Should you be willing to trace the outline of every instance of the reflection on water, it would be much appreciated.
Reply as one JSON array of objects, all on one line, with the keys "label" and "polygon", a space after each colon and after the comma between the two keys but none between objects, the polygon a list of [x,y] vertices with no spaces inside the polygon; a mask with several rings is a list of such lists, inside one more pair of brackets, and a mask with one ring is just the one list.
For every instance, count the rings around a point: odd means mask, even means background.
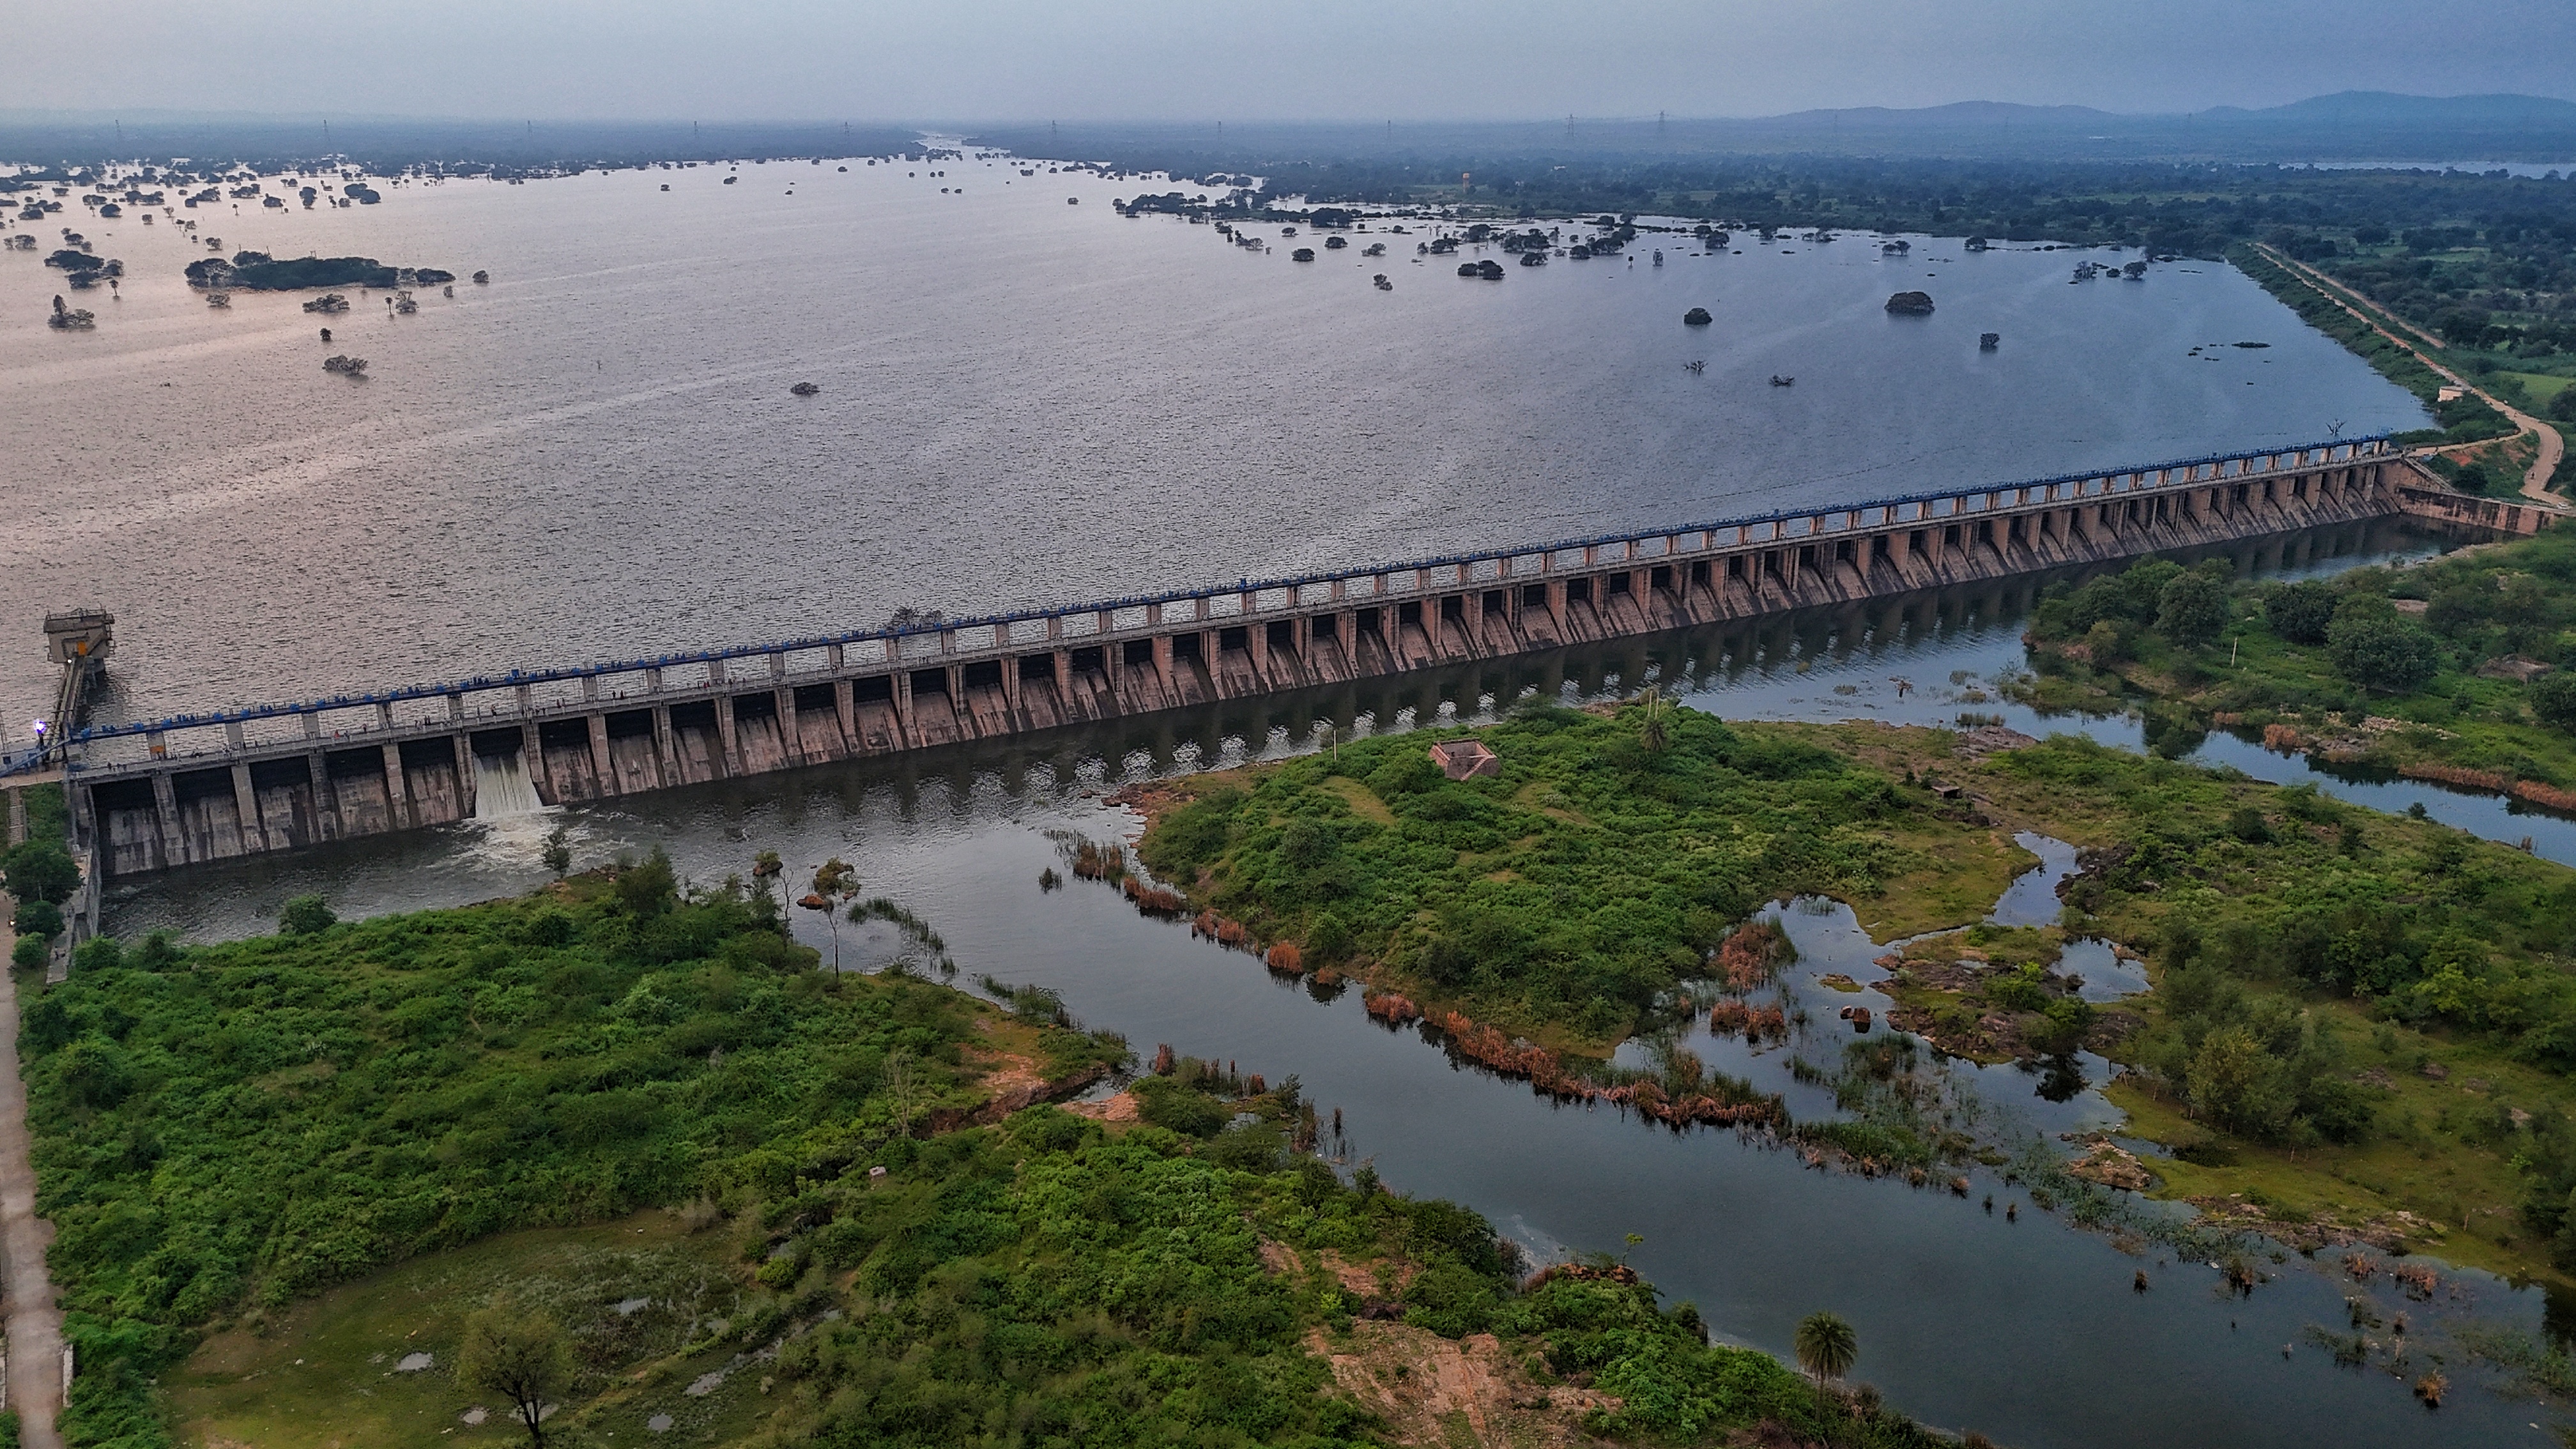
[{"label": "reflection on water", "polygon": [[2014,836],[2016,844],[2040,857],[2041,864],[2017,876],[1985,918],[1988,923],[2010,927],[2055,925],[2063,909],[2057,895],[2060,884],[2077,871],[2079,850],[2071,844],[2024,830]]},{"label": "reflection on water", "polygon": [[[1059,862],[1054,831],[1100,838],[1134,826],[1098,798],[1121,781],[1219,761],[1274,756],[1449,713],[1475,719],[1527,696],[1586,698],[1664,680],[1697,705],[1735,717],[1876,718],[1932,724],[1971,708],[2036,734],[2051,726],[1981,687],[2020,664],[2019,621],[2033,594],[2029,583],[1888,601],[882,761],[799,772],[562,810],[579,865],[662,844],[700,882],[743,871],[756,850],[777,849],[793,875],[836,855],[933,924],[964,971],[1055,989],[1088,1024],[1300,1080],[1322,1110],[1343,1109],[1351,1159],[1372,1160],[1395,1188],[1468,1202],[1536,1251],[1612,1249],[1637,1232],[1636,1265],[1733,1339],[1785,1354],[1798,1317],[1828,1307],[1855,1322],[1863,1349],[1858,1374],[1913,1414],[2019,1445],[2467,1445],[2523,1435],[2538,1412],[2472,1388],[2469,1369],[2437,1417],[2419,1409],[2396,1378],[2343,1371],[2301,1340],[2305,1325],[2343,1323],[2345,1286],[2291,1259],[2249,1300],[2222,1297],[2215,1271],[2147,1249],[2142,1257],[2034,1211],[2025,1187],[1980,1170],[1969,1198],[1805,1167],[1797,1156],[1714,1130],[1668,1131],[1589,1104],[1560,1104],[1452,1060],[1416,1030],[1387,1031],[1366,1019],[1356,993],[1316,995],[1087,884],[1044,893],[1038,876]],[[167,924],[204,938],[265,929],[283,898],[319,889],[344,916],[488,898],[542,882],[541,837],[474,823],[295,855],[256,858],[116,888],[111,919],[122,934]],[[1775,1086],[1802,1117],[1834,1111],[1830,1093],[1789,1065],[1833,1066],[1846,1042],[1886,1035],[1879,948],[1835,902],[1770,908],[1800,952],[1779,986],[1807,1020],[1790,1042],[1757,1050],[1694,1019],[1669,1039],[1711,1067]],[[2097,1089],[2107,1064],[2085,1056],[2053,1068],[1955,1063],[1949,1107],[1986,1130],[2055,1136],[2117,1125]],[[2473,1301],[2417,1318],[2428,1344],[2449,1315],[2539,1327],[2542,1298],[2469,1273]],[[2095,1000],[2145,984],[2098,943],[2073,942],[2065,960]],[[903,948],[880,924],[842,937],[843,958],[879,962]],[[2134,749],[2135,724],[2105,719],[2082,727]],[[1858,1034],[1836,1015],[1850,1002],[1871,1005],[1878,1025]],[[823,925],[790,912],[807,944],[829,950]],[[2013,910],[2034,917],[2047,908],[2016,881]],[[1654,1064],[1652,1043],[1632,1045],[1627,1061]],[[1825,974],[1849,976],[1856,994],[1824,986]],[[2130,1291],[2142,1268],[2156,1291]]]},{"label": "reflection on water", "polygon": [[2061,952],[2059,970],[2079,983],[2078,993],[2084,1001],[2101,1004],[2146,991],[2150,985],[2142,962],[2121,957],[2110,942],[2088,937],[2068,941]]}]

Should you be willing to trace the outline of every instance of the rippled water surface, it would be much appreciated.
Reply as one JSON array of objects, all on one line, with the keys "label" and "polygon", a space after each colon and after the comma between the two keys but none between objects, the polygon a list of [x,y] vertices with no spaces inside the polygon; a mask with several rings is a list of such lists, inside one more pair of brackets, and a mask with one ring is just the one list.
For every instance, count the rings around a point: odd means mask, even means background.
[{"label": "rippled water surface", "polygon": [[[32,252],[0,253],[0,609],[21,643],[0,648],[0,717],[19,730],[48,689],[33,630],[45,607],[90,600],[120,616],[111,718],[870,626],[901,605],[970,612],[1839,501],[2413,426],[2419,406],[2221,264],[2157,264],[2144,282],[2069,283],[2078,252],[1962,249],[1927,237],[1893,258],[1864,235],[1652,256],[1510,268],[1501,283],[1461,280],[1382,228],[1300,265],[1285,238],[1254,254],[1175,218],[1121,219],[1108,204],[1144,185],[981,162],[876,166],[859,162],[637,172],[504,184],[385,185],[382,205],[309,211],[224,202],[178,212],[201,230],[66,213],[28,230],[49,250],[69,226],[128,267],[121,295],[71,294],[101,318],[93,333],[52,334],[41,319],[65,279]],[[353,254],[494,277],[395,317],[378,291],[335,319],[302,313],[300,294],[244,294],[215,311],[179,280],[208,237],[281,256]],[[1909,288],[1935,296],[1932,317],[1889,316],[1884,299]],[[366,382],[324,373],[328,352],[368,357]]]}]

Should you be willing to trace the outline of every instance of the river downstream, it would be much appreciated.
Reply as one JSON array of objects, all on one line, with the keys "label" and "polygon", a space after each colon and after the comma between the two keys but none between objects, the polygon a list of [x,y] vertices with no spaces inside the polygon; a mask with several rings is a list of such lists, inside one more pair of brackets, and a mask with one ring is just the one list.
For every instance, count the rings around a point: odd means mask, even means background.
[{"label": "river downstream", "polygon": [[[1062,836],[1132,832],[1134,819],[1098,798],[1121,781],[1320,747],[1323,720],[1349,734],[1501,710],[1528,691],[1578,699],[1623,694],[1652,679],[1727,717],[1947,722],[1972,709],[2034,733],[2071,728],[2135,749],[2134,722],[2042,720],[1993,696],[1994,681],[2023,662],[2018,633],[2036,584],[2015,583],[1809,613],[866,764],[837,766],[221,865],[116,888],[110,925],[122,935],[168,924],[202,939],[269,929],[279,902],[318,889],[345,915],[472,901],[538,885],[544,832],[565,824],[582,865],[659,844],[697,881],[747,871],[754,851],[777,849],[794,874],[833,854],[934,925],[967,980],[980,973],[1055,989],[1087,1024],[1274,1076],[1295,1072],[1318,1107],[1344,1111],[1348,1160],[1370,1160],[1395,1188],[1473,1205],[1536,1254],[1621,1249],[1626,1233],[1644,1237],[1631,1260],[1673,1298],[1693,1300],[1720,1335],[1785,1355],[1796,1319],[1829,1308],[1853,1321],[1862,1347],[1856,1373],[1916,1417],[2020,1446],[2543,1445],[2547,1409],[2497,1395],[2454,1354],[2452,1398],[2428,1415],[2387,1372],[2340,1369],[2303,1332],[2343,1326],[2348,1285],[2292,1257],[2248,1299],[2226,1294],[2216,1271],[2149,1245],[2141,1258],[2033,1208],[2026,1188],[1979,1169],[1967,1197],[1806,1167],[1797,1155],[1714,1131],[1673,1133],[1461,1067],[1413,1030],[1389,1031],[1365,1017],[1355,990],[1325,1000],[1092,885],[1040,891]],[[1801,953],[1787,986],[1815,1016],[1812,1038],[1761,1053],[1699,1034],[1689,1044],[1713,1065],[1786,1092],[1792,1113],[1815,1116],[1832,1105],[1787,1074],[1793,1054],[1829,1063],[1850,1035],[1831,1014],[1836,995],[1814,979],[1835,970],[1867,983],[1878,950],[1839,905],[1808,901],[1778,912]],[[2008,1066],[1956,1071],[1996,1135],[2024,1138],[2113,1124],[2095,1059],[2081,1088]],[[2428,1353],[2446,1324],[2467,1319],[2537,1331],[2551,1315],[2541,1293],[2446,1269],[2438,1302],[2408,1305]],[[2242,552],[2240,569],[2275,574],[2325,570],[2429,546],[2387,529],[2357,527]],[[2045,916],[2054,883],[2042,874],[1994,903],[1999,921]],[[905,944],[883,926],[842,936],[843,952],[882,962]],[[2463,798],[2404,783],[2385,787],[2438,807]],[[811,945],[826,945],[821,925],[793,912]],[[2067,853],[2033,838],[2055,872]],[[2515,838],[2537,824],[2497,814]],[[2208,758],[2237,762],[2214,737]]]}]

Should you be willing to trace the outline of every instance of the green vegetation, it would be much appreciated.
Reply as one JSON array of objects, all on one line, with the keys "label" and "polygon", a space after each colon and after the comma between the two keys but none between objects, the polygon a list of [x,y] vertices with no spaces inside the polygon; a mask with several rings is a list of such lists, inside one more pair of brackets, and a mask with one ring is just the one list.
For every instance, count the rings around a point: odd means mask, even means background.
[{"label": "green vegetation", "polygon": [[2576,318],[2569,317],[2564,300],[2576,294],[2576,269],[2569,262],[2576,229],[2531,214],[2394,231],[2386,225],[2363,224],[2287,240],[2283,248],[2313,265],[2434,338],[2495,386],[2524,390],[2509,370],[2520,368],[2567,377],[2576,358]]},{"label": "green vegetation", "polygon": [[23,842],[0,853],[0,884],[16,903],[10,926],[17,939],[11,950],[11,966],[22,971],[43,968],[54,940],[66,927],[61,903],[68,901],[80,886],[79,868],[67,849],[68,817],[63,788],[59,783],[26,787],[27,837]]},{"label": "green vegetation", "polygon": [[1771,1420],[1801,1437],[1897,1447],[1940,1442],[1861,1392],[1822,1403],[1768,1355],[1708,1345],[1698,1320],[1622,1270],[1564,1269],[1523,1290],[1517,1254],[1472,1211],[1388,1194],[1365,1167],[1350,1184],[1307,1154],[1317,1123],[1293,1076],[1272,1085],[1166,1052],[1134,1090],[1141,1122],[1116,1128],[1043,1104],[991,1123],[979,1077],[996,1066],[1066,1078],[1127,1056],[1123,1042],[1082,1034],[1048,992],[990,982],[1007,1012],[899,972],[835,979],[783,935],[773,898],[735,885],[683,895],[660,858],[559,882],[525,899],[347,924],[299,901],[292,933],[217,946],[91,942],[74,977],[37,998],[22,1029],[54,1269],[84,1366],[65,1425],[72,1444],[144,1449],[187,1436],[268,1444],[602,1442],[665,1415],[671,1444],[1294,1444],[1382,1443],[1383,1427],[1309,1347],[1360,1352],[1359,1330],[1447,1338],[1492,1331],[1539,1381],[1588,1383],[1623,1405],[1590,1411],[1593,1431],[1680,1442]]},{"label": "green vegetation", "polygon": [[[2176,639],[2161,618],[2161,591],[2185,573],[2170,561],[2151,560],[2076,588],[2054,588],[2033,615],[2033,678],[2020,692],[2043,708],[2146,709],[2151,743],[2175,752],[2194,747],[2207,728],[2226,727],[2275,740],[2358,770],[2407,771],[2498,790],[2518,782],[2534,802],[2563,808],[2549,790],[2576,789],[2576,685],[2556,671],[2576,663],[2576,535],[2554,531],[2526,540],[2466,550],[2409,567],[2355,569],[2328,581],[2226,586],[2226,622],[2218,637],[2199,644]],[[2219,566],[2203,564],[2195,573],[2220,581]]]},{"label": "green vegetation", "polygon": [[17,900],[72,900],[72,892],[80,889],[80,866],[71,863],[72,813],[64,802],[60,784],[32,784],[26,787],[26,840],[0,852],[0,884]]},{"label": "green vegetation", "polygon": [[1830,1312],[1817,1312],[1801,1320],[1794,1334],[1794,1349],[1800,1365],[1815,1381],[1820,1392],[1829,1381],[1838,1380],[1848,1372],[1858,1357],[1857,1337],[1848,1322]]},{"label": "green vegetation", "polygon": [[544,1444],[548,1406],[562,1399],[572,1388],[576,1372],[570,1340],[561,1325],[542,1309],[506,1296],[497,1298],[468,1317],[459,1336],[454,1374],[459,1384],[470,1391],[495,1393],[508,1401],[513,1413],[535,1444]]},{"label": "green vegetation", "polygon": [[[2088,1043],[2133,1067],[2116,1090],[2143,1132],[2182,1148],[2166,1190],[2220,1201],[2251,1188],[2287,1222],[2343,1224],[2510,1271],[2576,1265],[2569,1209],[2576,1190],[2576,985],[2560,954],[2576,928],[2576,874],[2511,848],[2229,774],[2061,739],[1968,761],[1945,732],[1723,723],[1681,708],[1657,716],[1669,743],[1646,750],[1641,705],[1608,719],[1547,708],[1481,732],[1504,762],[1501,777],[1457,782],[1412,766],[1423,739],[1393,738],[1191,784],[1197,798],[1162,810],[1141,846],[1146,861],[1264,939],[1315,942],[1331,922],[1353,972],[1531,1035],[1593,1043],[1645,1018],[1641,997],[1717,973],[1706,946],[1775,892],[1816,891],[1864,900],[1979,866],[1946,843],[2029,827],[2088,848],[2063,928],[1976,931],[1908,949],[1896,994],[1919,1027],[1976,1055],[2049,1055]],[[2159,564],[2048,599],[2045,630],[2178,666],[2162,628],[2204,633],[2213,599],[2228,622],[2190,657],[2223,656],[2248,598],[2214,574]],[[1964,1149],[1904,1054],[1860,1049],[1830,1082],[1849,1120],[1798,1125],[1801,1138],[1894,1163],[1926,1165]],[[2145,954],[2158,987],[2109,1022],[2056,975],[2056,952],[2071,935],[2102,935]],[[2306,631],[2333,635],[2349,601],[2303,598]],[[2159,737],[2170,746],[2201,728],[2186,712]],[[1968,805],[1927,788],[1933,780],[1965,789]]]},{"label": "green vegetation", "polygon": [[[2156,1165],[2167,1193],[2229,1206],[2231,1193],[2268,1210],[2273,1224],[2335,1224],[2432,1246],[2454,1260],[2518,1272],[2576,1265],[2563,1244],[2575,1089],[2576,991],[2560,953],[2576,923],[2576,873],[2429,822],[2386,817],[2296,789],[2060,738],[1978,762],[1967,781],[1995,815],[2087,846],[2086,870],[2067,887],[2067,932],[2104,936],[2143,949],[2155,974],[2155,993],[2122,1003],[2145,1023],[2109,1052],[2133,1069],[2112,1090],[2138,1133],[2176,1147],[2182,1160]],[[1844,733],[1856,749],[1894,761],[1910,755],[1854,728]],[[2007,942],[1997,941],[1997,980],[2019,973]]]},{"label": "green vegetation", "polygon": [[276,259],[264,253],[243,250],[227,262],[217,256],[189,263],[185,277],[193,284],[212,287],[237,287],[254,290],[290,290],[345,286],[391,288],[403,285],[433,285],[455,281],[454,274],[437,268],[402,269],[365,257]]},{"label": "green vegetation", "polygon": [[[2563,1105],[2565,1076],[2576,1067],[2576,1023],[2564,966],[2567,904],[2491,849],[2437,836],[2416,849],[2411,872],[2370,851],[2364,813],[2301,798],[2302,828],[2290,842],[2355,864],[2317,867],[2353,883],[2332,893],[2305,882],[2301,907],[2222,921],[2235,938],[2219,944],[2205,921],[2177,918],[2162,943],[2164,1029],[2140,1047],[2161,1082],[2209,1123],[2236,1136],[2284,1143],[2348,1137],[2362,1107],[2343,1082],[2353,1068],[2315,1034],[2332,1016],[2301,1025],[2278,998],[2235,1000],[2248,977],[2346,995],[2380,1021],[2424,1029],[2426,1041],[2401,1050],[2393,1037],[2362,1067],[2387,1084],[2431,1066],[2473,1085],[2410,1091],[2394,1132],[2421,1146],[2443,1133],[2513,1163],[2514,1173],[2482,1185],[2519,1208],[2520,1240],[2507,1222],[2482,1234],[2576,1269],[2576,1140]],[[2516,794],[2553,809],[2576,804],[2576,679],[2560,670],[2576,661],[2576,539],[2554,534],[2449,555],[2409,569],[2359,569],[2330,581],[2231,589],[2224,641],[2190,647],[2144,621],[2143,591],[2180,571],[2154,562],[2046,600],[2034,622],[2037,699],[2065,704],[2141,700],[2167,747],[2184,748],[2215,723],[2354,769],[2387,771]],[[2479,1198],[2456,1183],[2418,1185],[2453,1207]],[[2430,1215],[2468,1225],[2479,1208]],[[2403,1165],[2382,1163],[2374,1179],[2386,1183]]]},{"label": "green vegetation", "polygon": [[2102,1015],[2054,969],[2068,937],[2062,928],[2005,928],[1980,923],[1963,932],[1913,940],[1896,953],[1891,978],[1880,987],[1899,1004],[1890,1024],[1923,1034],[1942,1051],[1986,1062],[2038,1056],[2059,1057],[2086,1045]]},{"label": "green vegetation", "polygon": [[2514,431],[2508,419],[2480,399],[2466,394],[2444,402],[2439,395],[2448,382],[2409,348],[2397,344],[2304,278],[2276,263],[2249,244],[2231,249],[2228,260],[2299,315],[2304,322],[2335,339],[2391,380],[2412,392],[2436,413],[2437,429],[2405,435],[2408,441],[2462,444],[2494,438]]},{"label": "green vegetation", "polygon": [[[901,977],[828,982],[779,929],[768,900],[732,889],[680,898],[659,858],[516,902],[338,926],[300,902],[281,937],[181,951],[158,937],[129,952],[110,940],[85,945],[78,973],[28,1006],[21,1031],[45,1211],[60,1231],[51,1255],[85,1365],[69,1417],[76,1443],[149,1442],[157,1429],[143,1384],[184,1353],[197,1330],[236,1314],[257,1317],[339,1280],[510,1227],[583,1221],[792,1175],[795,1162],[854,1158],[899,1128],[887,1078],[909,1076],[924,1114],[961,1110],[975,1075],[960,1054],[976,1015],[965,997]],[[1124,1050],[1049,1026],[1042,1053],[1057,1068]]]},{"label": "green vegetation", "polygon": [[1452,782],[1428,759],[1422,734],[1352,742],[1331,755],[1190,783],[1196,799],[1159,817],[1139,851],[1165,880],[1207,882],[1194,899],[1246,924],[1258,939],[1301,941],[1306,961],[1362,971],[1377,983],[1456,1003],[1477,1019],[1598,1051],[1628,1033],[1662,995],[1706,971],[1709,955],[1754,906],[1777,895],[1806,892],[1873,898],[1897,875],[1932,864],[1914,842],[1957,838],[1969,832],[1937,815],[1931,795],[1774,732],[1648,701],[1609,719],[1553,707],[1531,709],[1480,735],[1501,757],[1499,776]]},{"label": "green vegetation", "polygon": [[1588,1374],[1592,1388],[1621,1402],[1618,1411],[1595,1410],[1586,1416],[1585,1428],[1612,1437],[1689,1441],[1732,1427],[1761,1422],[1781,1430],[1760,1442],[1823,1442],[1873,1449],[1951,1444],[1881,1406],[1875,1390],[1864,1386],[1846,1398],[1800,1382],[1796,1374],[1770,1356],[1705,1344],[1696,1313],[1686,1305],[1670,1313],[1657,1312],[1654,1289],[1596,1264],[1588,1274],[1555,1274],[1496,1317],[1495,1330],[1513,1340],[1536,1340],[1551,1374],[1568,1377]]}]

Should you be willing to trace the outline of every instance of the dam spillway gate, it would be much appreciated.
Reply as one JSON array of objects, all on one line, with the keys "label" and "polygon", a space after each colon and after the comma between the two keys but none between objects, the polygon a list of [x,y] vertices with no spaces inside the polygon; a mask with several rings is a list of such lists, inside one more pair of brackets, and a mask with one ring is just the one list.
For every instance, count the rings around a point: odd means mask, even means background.
[{"label": "dam spillway gate", "polygon": [[473,818],[489,791],[522,806],[565,804],[1389,675],[1407,671],[2188,548],[2400,513],[2503,534],[2536,532],[2547,509],[2458,496],[2381,439],[2365,439],[1860,504],[974,619],[944,619],[822,638],[195,714],[81,730],[64,765],[77,837],[109,875],[125,875]]}]

